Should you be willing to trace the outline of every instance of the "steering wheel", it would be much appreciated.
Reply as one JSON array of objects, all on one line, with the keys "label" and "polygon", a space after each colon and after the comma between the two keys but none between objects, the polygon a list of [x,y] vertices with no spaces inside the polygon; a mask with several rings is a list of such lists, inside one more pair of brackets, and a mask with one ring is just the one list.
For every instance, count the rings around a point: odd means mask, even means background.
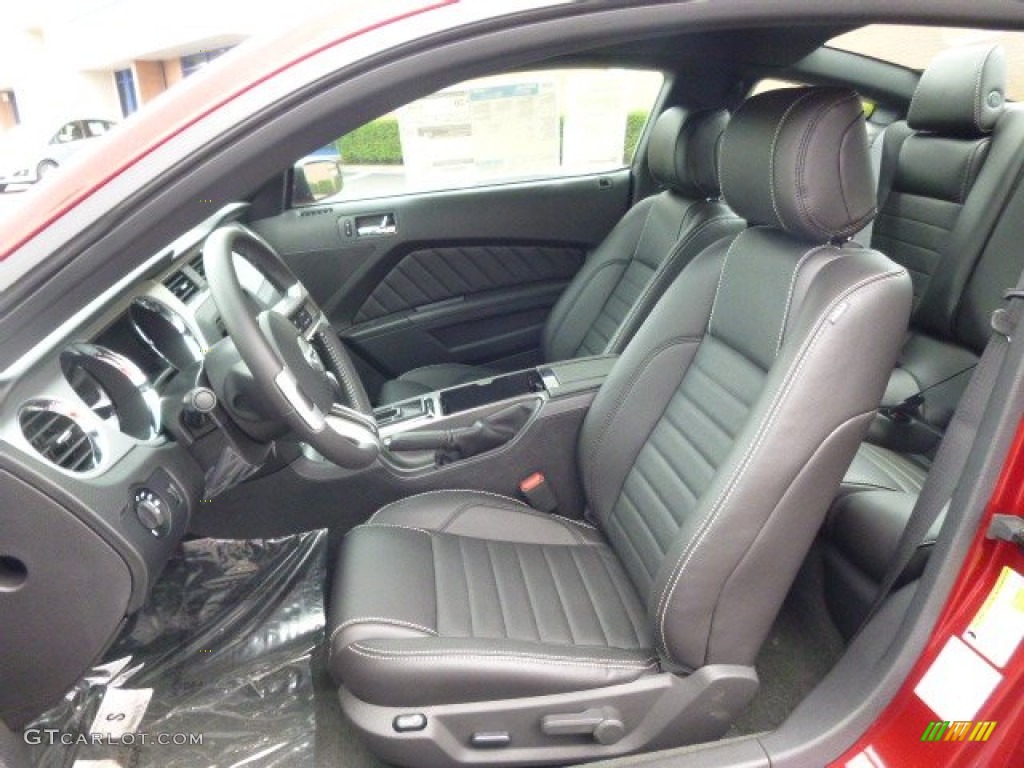
[{"label": "steering wheel", "polygon": [[[380,443],[370,401],[348,353],[331,328],[323,312],[269,243],[239,224],[228,224],[212,232],[204,243],[203,258],[210,290],[228,333],[266,401],[303,441],[329,460],[342,467],[356,469],[370,465],[380,452]],[[235,268],[234,253],[243,257],[284,295],[271,309],[259,309],[242,287]],[[335,376],[340,389],[340,399],[330,375]]]}]

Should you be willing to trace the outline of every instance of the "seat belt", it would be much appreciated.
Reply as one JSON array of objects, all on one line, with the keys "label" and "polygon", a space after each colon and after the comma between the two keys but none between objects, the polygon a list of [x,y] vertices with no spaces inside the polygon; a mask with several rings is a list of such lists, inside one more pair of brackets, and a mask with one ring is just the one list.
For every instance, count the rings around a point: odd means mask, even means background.
[{"label": "seat belt", "polygon": [[[885,127],[874,138],[870,146],[870,158],[877,199],[879,192],[884,140],[888,126]],[[854,235],[852,239],[867,248],[871,248],[871,240],[874,226],[875,216],[866,226]]]},{"label": "seat belt", "polygon": [[987,404],[1011,341],[1011,334],[1019,324],[1024,302],[1024,273],[1017,288],[1006,293],[1004,298],[1011,300],[1008,307],[997,309],[992,316],[992,333],[967,387],[955,411],[893,557],[871,605],[854,636],[858,635],[876,614],[897,583],[933,523],[948,505],[964,470]]},{"label": "seat belt", "polygon": [[972,364],[934,383],[919,389],[916,393],[893,405],[879,407],[880,414],[896,422],[913,420],[920,421],[915,415],[915,411],[926,402],[925,394],[930,391],[976,368],[979,363]]}]

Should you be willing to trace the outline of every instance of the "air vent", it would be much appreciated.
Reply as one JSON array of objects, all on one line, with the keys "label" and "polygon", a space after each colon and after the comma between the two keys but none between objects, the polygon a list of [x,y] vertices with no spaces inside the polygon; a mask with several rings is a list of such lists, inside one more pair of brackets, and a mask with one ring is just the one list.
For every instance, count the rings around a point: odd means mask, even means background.
[{"label": "air vent", "polygon": [[85,472],[98,466],[100,456],[95,437],[70,415],[60,404],[51,402],[36,402],[22,407],[19,420],[24,437],[37,452],[51,463],[72,472]]},{"label": "air vent", "polygon": [[206,276],[205,268],[203,260],[203,256],[201,253],[189,262],[190,267],[205,280]]},{"label": "air vent", "polygon": [[179,271],[171,275],[164,281],[164,285],[176,296],[183,302],[187,303],[198,291],[199,287],[194,280],[184,273]]}]

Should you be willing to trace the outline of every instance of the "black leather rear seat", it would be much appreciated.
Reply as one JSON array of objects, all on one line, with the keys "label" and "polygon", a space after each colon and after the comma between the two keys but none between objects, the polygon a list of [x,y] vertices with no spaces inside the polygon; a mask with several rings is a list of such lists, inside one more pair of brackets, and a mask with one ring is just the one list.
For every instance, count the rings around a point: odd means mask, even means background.
[{"label": "black leather rear seat", "polygon": [[[872,246],[907,268],[914,282],[915,305],[910,329],[882,404],[895,405],[925,389],[924,400],[909,420],[878,417],[851,466],[824,528],[828,591],[834,618],[844,633],[855,630],[875,594],[930,467],[932,457],[988,337],[990,315],[1024,267],[1024,195],[1015,193],[1024,157],[1024,107],[1004,107],[1005,57],[1000,46],[983,46],[941,53],[923,74],[906,119],[886,128],[879,180],[879,212],[872,235]],[[923,555],[905,578],[913,577],[924,563]]]}]

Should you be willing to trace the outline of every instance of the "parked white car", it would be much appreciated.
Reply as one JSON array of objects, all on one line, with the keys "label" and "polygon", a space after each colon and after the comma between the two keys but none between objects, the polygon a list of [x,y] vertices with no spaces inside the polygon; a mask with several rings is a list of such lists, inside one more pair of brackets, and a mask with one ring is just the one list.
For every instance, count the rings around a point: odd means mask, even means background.
[{"label": "parked white car", "polygon": [[0,192],[4,192],[9,185],[35,183],[64,163],[69,157],[109,131],[116,123],[105,119],[75,119],[64,123],[54,134],[22,134],[14,138],[0,154]]}]

